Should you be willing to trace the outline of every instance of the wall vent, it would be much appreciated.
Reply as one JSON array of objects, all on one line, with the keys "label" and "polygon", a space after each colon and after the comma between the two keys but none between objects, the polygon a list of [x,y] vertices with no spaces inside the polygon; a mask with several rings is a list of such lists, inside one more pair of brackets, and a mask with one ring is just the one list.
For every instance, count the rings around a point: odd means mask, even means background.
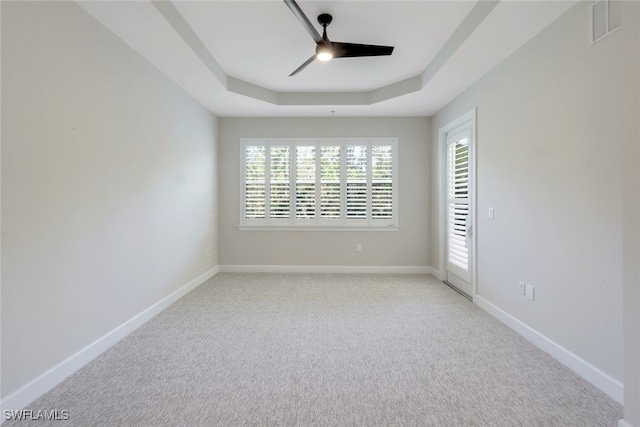
[{"label": "wall vent", "polygon": [[617,30],[621,27],[621,7],[620,0],[597,0],[591,5],[590,12],[590,19],[589,26],[590,30],[589,34],[590,40],[590,45],[602,39]]}]

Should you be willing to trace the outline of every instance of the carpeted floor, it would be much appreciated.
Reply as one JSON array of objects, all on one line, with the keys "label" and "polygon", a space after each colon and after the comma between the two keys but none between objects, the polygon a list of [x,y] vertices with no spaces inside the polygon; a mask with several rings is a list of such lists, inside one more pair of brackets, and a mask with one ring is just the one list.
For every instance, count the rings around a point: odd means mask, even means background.
[{"label": "carpeted floor", "polygon": [[207,281],[28,407],[34,410],[68,410],[69,421],[6,422],[5,426],[25,425],[122,426],[585,426],[616,426],[623,407],[431,276],[419,275],[240,274],[222,273]]}]

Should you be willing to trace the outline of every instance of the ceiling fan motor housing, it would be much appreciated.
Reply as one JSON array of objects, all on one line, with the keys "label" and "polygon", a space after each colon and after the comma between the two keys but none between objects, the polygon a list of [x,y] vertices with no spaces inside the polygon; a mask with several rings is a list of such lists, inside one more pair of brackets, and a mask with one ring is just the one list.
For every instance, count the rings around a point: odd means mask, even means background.
[{"label": "ceiling fan motor housing", "polygon": [[330,24],[331,24],[333,17],[332,19],[332,15],[324,13],[322,14],[320,14],[317,19],[320,24],[324,27],[325,27]]}]

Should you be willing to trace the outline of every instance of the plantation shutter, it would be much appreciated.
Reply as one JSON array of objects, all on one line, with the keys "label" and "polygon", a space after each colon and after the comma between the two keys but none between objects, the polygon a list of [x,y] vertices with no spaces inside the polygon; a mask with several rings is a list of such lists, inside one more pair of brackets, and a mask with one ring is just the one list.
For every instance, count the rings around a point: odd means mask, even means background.
[{"label": "plantation shutter", "polygon": [[270,146],[270,177],[269,188],[270,202],[269,217],[273,219],[286,219],[290,217],[290,146]]},{"label": "plantation shutter", "polygon": [[320,179],[321,184],[320,199],[320,214],[322,218],[340,219],[341,215],[341,155],[340,145],[334,146],[321,146]]},{"label": "plantation shutter", "polygon": [[447,137],[447,160],[448,164],[447,191],[447,203],[448,213],[447,217],[448,257],[448,268],[458,276],[469,281],[469,270],[468,229],[469,199],[469,131],[466,129]]},{"label": "plantation shutter", "polygon": [[249,219],[265,218],[265,191],[266,187],[265,176],[265,146],[246,146],[245,153],[245,201],[244,205],[245,217]]},{"label": "plantation shutter", "polygon": [[371,214],[373,219],[391,219],[393,216],[393,152],[391,146],[378,146],[374,145],[371,149],[372,185],[371,204]]},{"label": "plantation shutter", "polygon": [[397,212],[396,201],[397,193],[396,171],[397,141],[391,138],[353,139],[243,139],[241,144],[242,162],[242,187],[243,191],[240,226],[397,226]]},{"label": "plantation shutter", "polygon": [[305,219],[311,219],[315,218],[316,204],[316,146],[296,146],[296,218]]},{"label": "plantation shutter", "polygon": [[354,219],[366,219],[367,215],[367,195],[368,191],[367,184],[367,146],[359,146],[355,145],[346,147],[346,216],[347,220]]}]

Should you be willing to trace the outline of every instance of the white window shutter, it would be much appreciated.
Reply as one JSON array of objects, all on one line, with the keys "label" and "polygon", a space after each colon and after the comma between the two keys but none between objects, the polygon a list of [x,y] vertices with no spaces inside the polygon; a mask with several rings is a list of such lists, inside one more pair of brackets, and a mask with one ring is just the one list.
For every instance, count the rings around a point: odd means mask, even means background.
[{"label": "white window shutter", "polygon": [[468,186],[469,182],[469,161],[468,140],[465,139],[448,144],[448,169],[449,173],[448,180],[448,261],[462,269],[468,271],[469,252],[468,252],[466,235],[467,229],[467,219],[469,212]]},{"label": "white window shutter", "polygon": [[245,217],[249,219],[265,218],[265,190],[266,186],[265,177],[265,146],[247,146],[245,150],[245,201],[244,205]]},{"label": "white window shutter", "polygon": [[367,215],[367,146],[362,146],[354,145],[346,147],[347,178],[346,181],[346,219],[366,219]]},{"label": "white window shutter", "polygon": [[329,145],[327,146],[321,146],[320,179],[321,183],[320,200],[320,214],[322,218],[326,218],[339,219],[341,215],[341,176],[340,172],[341,164],[341,150],[339,145]]},{"label": "white window shutter", "polygon": [[296,218],[305,219],[311,219],[315,218],[316,202],[316,151],[315,146],[296,146]]},{"label": "white window shutter", "polygon": [[273,219],[286,219],[290,217],[290,146],[270,146],[270,183],[270,202],[269,217]]},{"label": "white window shutter", "polygon": [[241,226],[335,226],[339,227],[348,226],[397,226],[397,178],[397,140],[388,138],[358,139],[242,139],[242,174],[243,202],[240,221]]},{"label": "white window shutter", "polygon": [[373,219],[391,219],[393,216],[393,152],[391,146],[377,146],[373,145],[371,149],[372,187],[371,200],[371,215]]}]

